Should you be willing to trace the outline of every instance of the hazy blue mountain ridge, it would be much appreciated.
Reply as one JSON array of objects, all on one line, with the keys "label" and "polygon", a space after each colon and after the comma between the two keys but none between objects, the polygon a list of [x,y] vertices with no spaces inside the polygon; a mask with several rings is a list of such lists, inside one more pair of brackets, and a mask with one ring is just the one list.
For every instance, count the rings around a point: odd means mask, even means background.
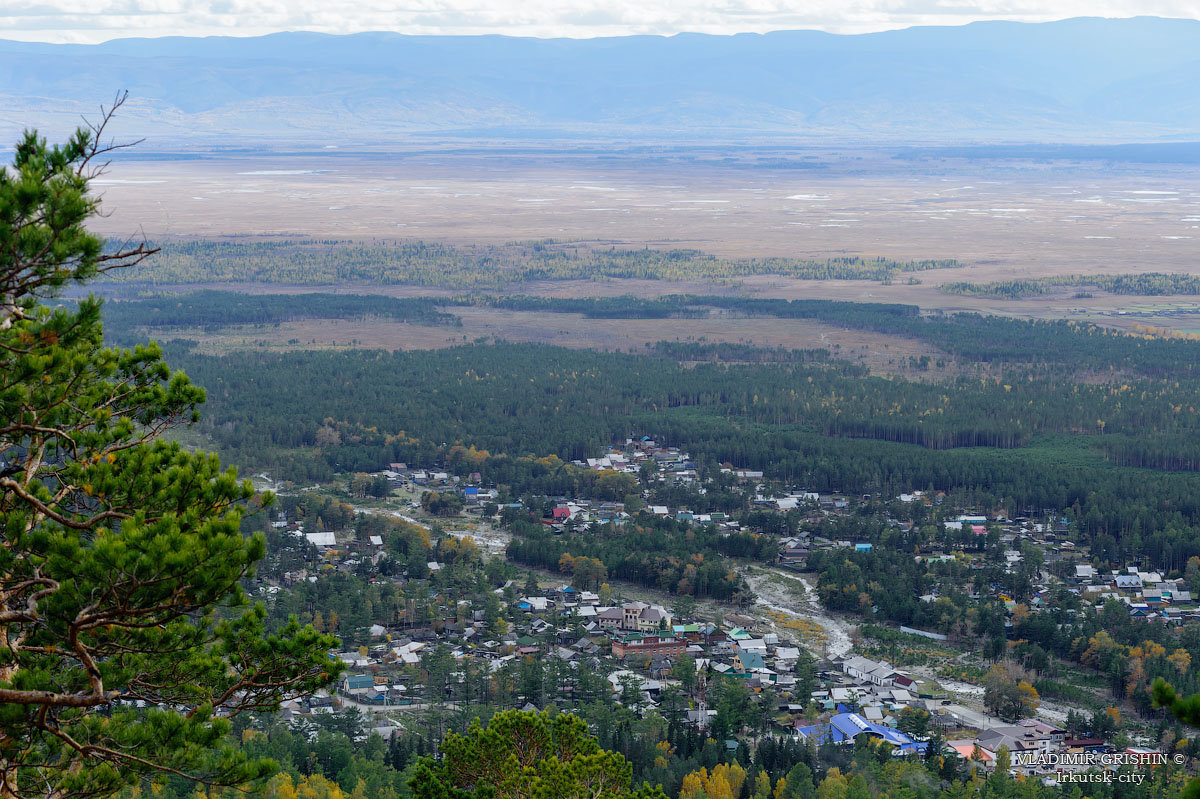
[{"label": "hazy blue mountain ridge", "polygon": [[570,40],[502,37],[417,37],[378,32],[341,36],[287,32],[261,37],[122,39],[99,45],[53,45],[0,41],[0,126],[33,124],[57,128],[127,87],[134,99],[126,113],[156,135],[203,137],[217,135],[348,138],[360,141],[375,137],[437,131],[490,135],[501,129],[585,137],[848,137],[872,140],[1197,139],[1200,131],[1200,22],[1188,20],[1083,18],[1043,24],[991,22],[850,36],[804,31],[718,36],[690,34]]}]

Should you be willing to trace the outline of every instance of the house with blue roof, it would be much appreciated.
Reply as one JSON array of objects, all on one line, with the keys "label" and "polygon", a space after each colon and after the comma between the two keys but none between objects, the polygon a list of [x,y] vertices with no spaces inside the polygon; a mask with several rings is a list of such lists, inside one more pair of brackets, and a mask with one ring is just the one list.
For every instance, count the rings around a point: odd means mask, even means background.
[{"label": "house with blue roof", "polygon": [[811,739],[818,745],[829,743],[844,745],[853,743],[857,736],[865,734],[889,744],[893,747],[893,756],[901,756],[915,753],[925,754],[927,743],[916,741],[901,731],[872,722],[857,713],[840,713],[831,717],[828,723],[819,725],[797,726],[795,735],[802,740]]},{"label": "house with blue roof", "polygon": [[736,656],[741,668],[739,669],[743,673],[748,673],[766,668],[765,662],[763,657],[759,652],[739,651]]},{"label": "house with blue roof", "polygon": [[343,677],[343,681],[342,690],[348,693],[353,692],[359,692],[374,688],[375,684],[374,679],[371,675],[361,674],[352,674]]}]

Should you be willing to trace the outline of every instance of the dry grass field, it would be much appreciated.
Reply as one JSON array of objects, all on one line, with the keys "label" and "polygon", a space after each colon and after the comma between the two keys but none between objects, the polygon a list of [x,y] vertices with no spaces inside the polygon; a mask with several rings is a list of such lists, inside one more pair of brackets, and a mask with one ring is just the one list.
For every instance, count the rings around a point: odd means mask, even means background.
[{"label": "dry grass field", "polygon": [[[113,237],[141,230],[151,238],[299,237],[501,242],[549,237],[618,246],[692,247],[725,256],[881,256],[900,259],[954,258],[961,268],[916,273],[917,285],[850,281],[802,281],[761,275],[730,283],[627,280],[550,282],[523,286],[523,293],[565,296],[736,292],[753,296],[912,303],[925,309],[968,310],[1044,318],[1081,318],[1126,327],[1128,315],[1171,327],[1162,310],[1200,310],[1200,297],[1075,296],[1075,291],[1017,301],[944,295],[940,283],[964,280],[977,282],[1073,273],[1192,272],[1200,269],[1200,170],[1194,166],[1012,161],[902,161],[885,152],[851,150],[790,157],[792,166],[807,158],[818,168],[769,168],[735,150],[666,156],[632,152],[407,151],[350,154],[332,151],[289,155],[213,155],[200,158],[120,161],[98,182],[108,214],[99,225]],[[517,340],[555,340],[573,347],[584,341],[620,350],[664,337],[623,322],[610,329],[576,320],[570,332],[557,332],[511,318],[496,328],[478,320],[468,322],[468,336],[498,335]],[[679,329],[679,334],[789,344],[792,333],[753,329],[756,323],[723,331]],[[408,287],[340,286],[335,290],[409,296],[445,292]],[[365,333],[349,337],[399,347],[391,333]],[[295,287],[235,285],[245,291],[298,291]],[[342,342],[342,331],[302,337]],[[417,336],[425,347],[442,332]]]},{"label": "dry grass field", "polygon": [[1200,236],[1200,171],[1193,167],[1086,168],[1070,164],[898,162],[878,155],[858,166],[844,157],[819,169],[770,169],[698,159],[667,164],[634,156],[610,158],[434,153],[363,156],[225,156],[194,160],[122,161],[100,180],[111,216],[102,223],[107,233],[127,233],[142,227],[150,236],[292,236],[388,238],[408,237],[455,241],[504,241],[549,237],[640,245],[694,247],[722,255],[771,256],[881,255],[896,258],[956,258],[970,265],[972,278],[986,279],[1066,272],[1176,270],[1194,261]]},{"label": "dry grass field", "polygon": [[[667,340],[744,343],[773,348],[802,349],[826,348],[836,357],[848,359],[883,374],[917,374],[908,361],[926,354],[936,363],[919,374],[933,376],[946,371],[935,368],[937,359],[952,360],[944,353],[922,342],[864,331],[847,330],[812,320],[718,316],[710,319],[595,319],[576,314],[550,314],[482,308],[451,308],[464,320],[462,329],[375,320],[306,320],[271,326],[238,326],[212,333],[190,328],[171,329],[170,336],[201,341],[199,351],[212,354],[248,349],[270,350],[359,348],[397,350],[437,349],[482,339],[543,343],[572,348],[588,348],[612,351],[644,352],[647,344]],[[163,336],[162,328],[147,332],[148,337]]]}]

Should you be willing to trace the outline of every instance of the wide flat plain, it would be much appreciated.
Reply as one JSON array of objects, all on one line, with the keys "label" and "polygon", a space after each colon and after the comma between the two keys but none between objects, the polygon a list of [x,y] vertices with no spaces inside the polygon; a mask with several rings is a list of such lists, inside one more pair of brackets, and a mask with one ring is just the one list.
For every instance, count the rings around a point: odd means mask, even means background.
[{"label": "wide flat plain", "polygon": [[[1200,168],[1195,165],[945,158],[910,159],[879,149],[748,151],[731,148],[645,150],[423,149],[400,145],[388,152],[212,153],[186,158],[146,155],[116,162],[98,182],[107,214],[98,227],[112,237],[142,232],[152,238],[220,238],[417,239],[458,243],[557,238],[603,246],[693,248],[725,256],[830,257],[856,255],[901,259],[954,258],[963,266],[899,277],[892,286],[868,281],[803,281],[763,275],[729,282],[623,280],[550,282],[523,286],[523,293],[569,296],[732,292],[757,296],[913,303],[926,309],[969,310],[1045,318],[1088,318],[1107,323],[1135,305],[1143,314],[1162,309],[1200,310],[1200,298],[1097,295],[1079,299],[1074,290],[1018,301],[948,295],[937,290],[942,282],[1004,280],[1060,274],[1110,274],[1151,271],[1194,272],[1200,268]],[[405,295],[440,292],[413,288],[368,286],[352,290]],[[240,286],[247,291],[295,290],[284,286]]]}]

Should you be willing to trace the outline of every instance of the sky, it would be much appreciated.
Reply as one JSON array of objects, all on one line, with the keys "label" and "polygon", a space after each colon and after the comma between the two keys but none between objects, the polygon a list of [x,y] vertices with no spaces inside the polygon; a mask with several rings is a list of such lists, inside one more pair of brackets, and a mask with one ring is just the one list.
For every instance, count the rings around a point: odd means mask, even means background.
[{"label": "sky", "polygon": [[501,34],[523,36],[580,38],[636,34],[669,35],[685,31],[722,34],[793,29],[818,29],[836,33],[859,33],[923,25],[958,25],[985,19],[1044,21],[1079,16],[1126,17],[1140,15],[1200,19],[1200,0],[722,0],[410,0],[0,0],[0,38],[34,41],[92,43],[133,36],[208,35],[252,36],[287,30],[303,30],[336,33],[387,30],[410,34]]}]

